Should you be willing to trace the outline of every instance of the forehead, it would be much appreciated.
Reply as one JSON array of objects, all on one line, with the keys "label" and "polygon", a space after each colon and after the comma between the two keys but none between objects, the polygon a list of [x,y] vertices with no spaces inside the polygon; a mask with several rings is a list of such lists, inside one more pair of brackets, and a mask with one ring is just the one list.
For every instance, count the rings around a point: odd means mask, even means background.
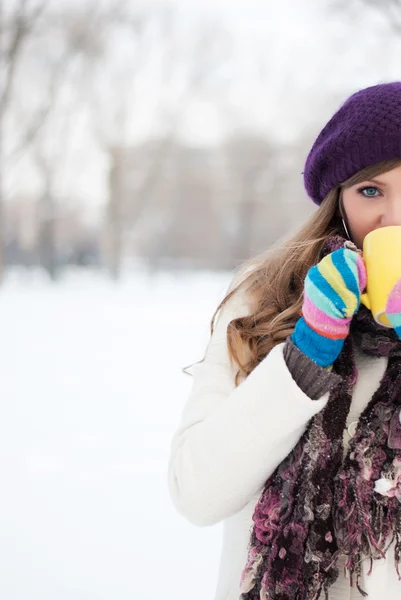
[{"label": "forehead", "polygon": [[376,166],[369,169],[365,169],[356,174],[348,180],[341,186],[345,189],[354,186],[362,182],[375,182],[384,185],[401,185],[401,162],[400,164],[393,166],[386,170],[381,169]]}]

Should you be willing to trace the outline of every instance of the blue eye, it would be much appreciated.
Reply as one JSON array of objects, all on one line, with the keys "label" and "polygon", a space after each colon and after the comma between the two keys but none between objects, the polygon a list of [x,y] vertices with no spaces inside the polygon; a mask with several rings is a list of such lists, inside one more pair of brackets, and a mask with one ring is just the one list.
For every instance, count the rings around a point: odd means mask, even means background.
[{"label": "blue eye", "polygon": [[374,186],[366,186],[364,187],[357,190],[357,191],[364,196],[369,198],[373,198],[380,194],[378,188]]}]

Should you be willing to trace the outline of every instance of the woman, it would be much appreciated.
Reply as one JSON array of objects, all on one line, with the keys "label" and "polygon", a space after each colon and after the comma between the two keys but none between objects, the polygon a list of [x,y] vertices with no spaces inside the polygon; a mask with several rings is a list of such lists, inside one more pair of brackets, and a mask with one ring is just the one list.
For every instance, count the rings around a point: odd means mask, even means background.
[{"label": "woman", "polygon": [[[212,319],[211,338],[204,359],[193,367],[193,387],[172,444],[169,468],[169,489],[176,509],[192,523],[205,526],[224,521],[223,546],[216,600],[271,600],[352,599],[367,595],[374,600],[394,600],[401,596],[398,566],[401,556],[401,372],[400,283],[390,294],[386,313],[394,328],[380,327],[360,301],[367,281],[362,249],[364,237],[373,229],[401,224],[401,81],[366,88],[349,97],[319,134],[307,158],[303,175],[307,193],[320,208],[291,239],[242,267]],[[221,308],[215,328],[214,318]]]}]

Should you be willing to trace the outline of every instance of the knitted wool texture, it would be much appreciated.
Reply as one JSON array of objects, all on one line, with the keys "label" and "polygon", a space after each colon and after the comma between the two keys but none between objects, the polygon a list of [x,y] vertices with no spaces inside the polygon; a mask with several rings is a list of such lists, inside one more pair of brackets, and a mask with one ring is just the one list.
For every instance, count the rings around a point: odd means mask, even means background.
[{"label": "knitted wool texture", "polygon": [[309,270],[305,279],[304,288],[304,297],[302,309],[302,317],[298,320],[291,338],[293,342],[302,352],[321,366],[326,368],[331,366],[341,352],[348,334],[352,318],[360,306],[361,295],[366,285],[366,269],[362,258],[355,245],[353,250],[346,248],[341,248],[326,256]]},{"label": "knitted wool texture", "polygon": [[401,279],[395,285],[391,291],[388,298],[386,306],[386,314],[397,334],[401,339]]},{"label": "knitted wool texture", "polygon": [[[354,581],[361,594],[366,595],[360,585],[362,556],[370,556],[372,561],[385,556],[389,544],[394,540],[394,558],[397,570],[401,559],[401,341],[394,330],[377,324],[366,307],[361,304],[351,323],[351,335],[347,336],[343,349],[333,366],[333,371],[341,375],[343,380],[331,391],[326,407],[312,419],[298,443],[267,480],[255,508],[246,564],[243,570],[240,584],[241,600],[316,600],[323,591],[326,598],[330,587],[339,576],[337,563],[340,556],[345,556],[351,586]],[[343,461],[343,434],[357,376],[353,347],[355,342],[363,352],[373,356],[388,356],[388,365],[379,387],[360,416],[356,432],[350,443],[347,455]],[[336,236],[328,239],[322,253],[328,254],[350,242]]]},{"label": "knitted wool texture", "polygon": [[373,86],[363,89],[349,97],[321,131],[313,145],[306,161],[303,174],[305,189],[312,200],[319,205],[330,191],[360,170],[385,160],[401,157],[401,82],[393,82]]}]

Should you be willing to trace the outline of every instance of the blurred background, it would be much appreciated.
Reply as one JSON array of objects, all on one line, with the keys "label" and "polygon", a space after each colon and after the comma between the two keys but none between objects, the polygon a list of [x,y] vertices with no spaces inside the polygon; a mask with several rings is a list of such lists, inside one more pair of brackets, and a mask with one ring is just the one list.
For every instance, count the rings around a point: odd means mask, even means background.
[{"label": "blurred background", "polygon": [[0,0],[0,424],[0,600],[152,600],[158,597],[199,600],[213,599],[221,541],[221,527],[195,528],[174,512],[167,492],[167,463],[170,444],[191,387],[191,378],[181,368],[202,358],[209,336],[209,324],[237,266],[301,224],[316,209],[303,190],[302,173],[305,157],[318,132],[347,96],[361,87],[401,78],[401,3],[397,0],[230,0],[97,0]]}]

